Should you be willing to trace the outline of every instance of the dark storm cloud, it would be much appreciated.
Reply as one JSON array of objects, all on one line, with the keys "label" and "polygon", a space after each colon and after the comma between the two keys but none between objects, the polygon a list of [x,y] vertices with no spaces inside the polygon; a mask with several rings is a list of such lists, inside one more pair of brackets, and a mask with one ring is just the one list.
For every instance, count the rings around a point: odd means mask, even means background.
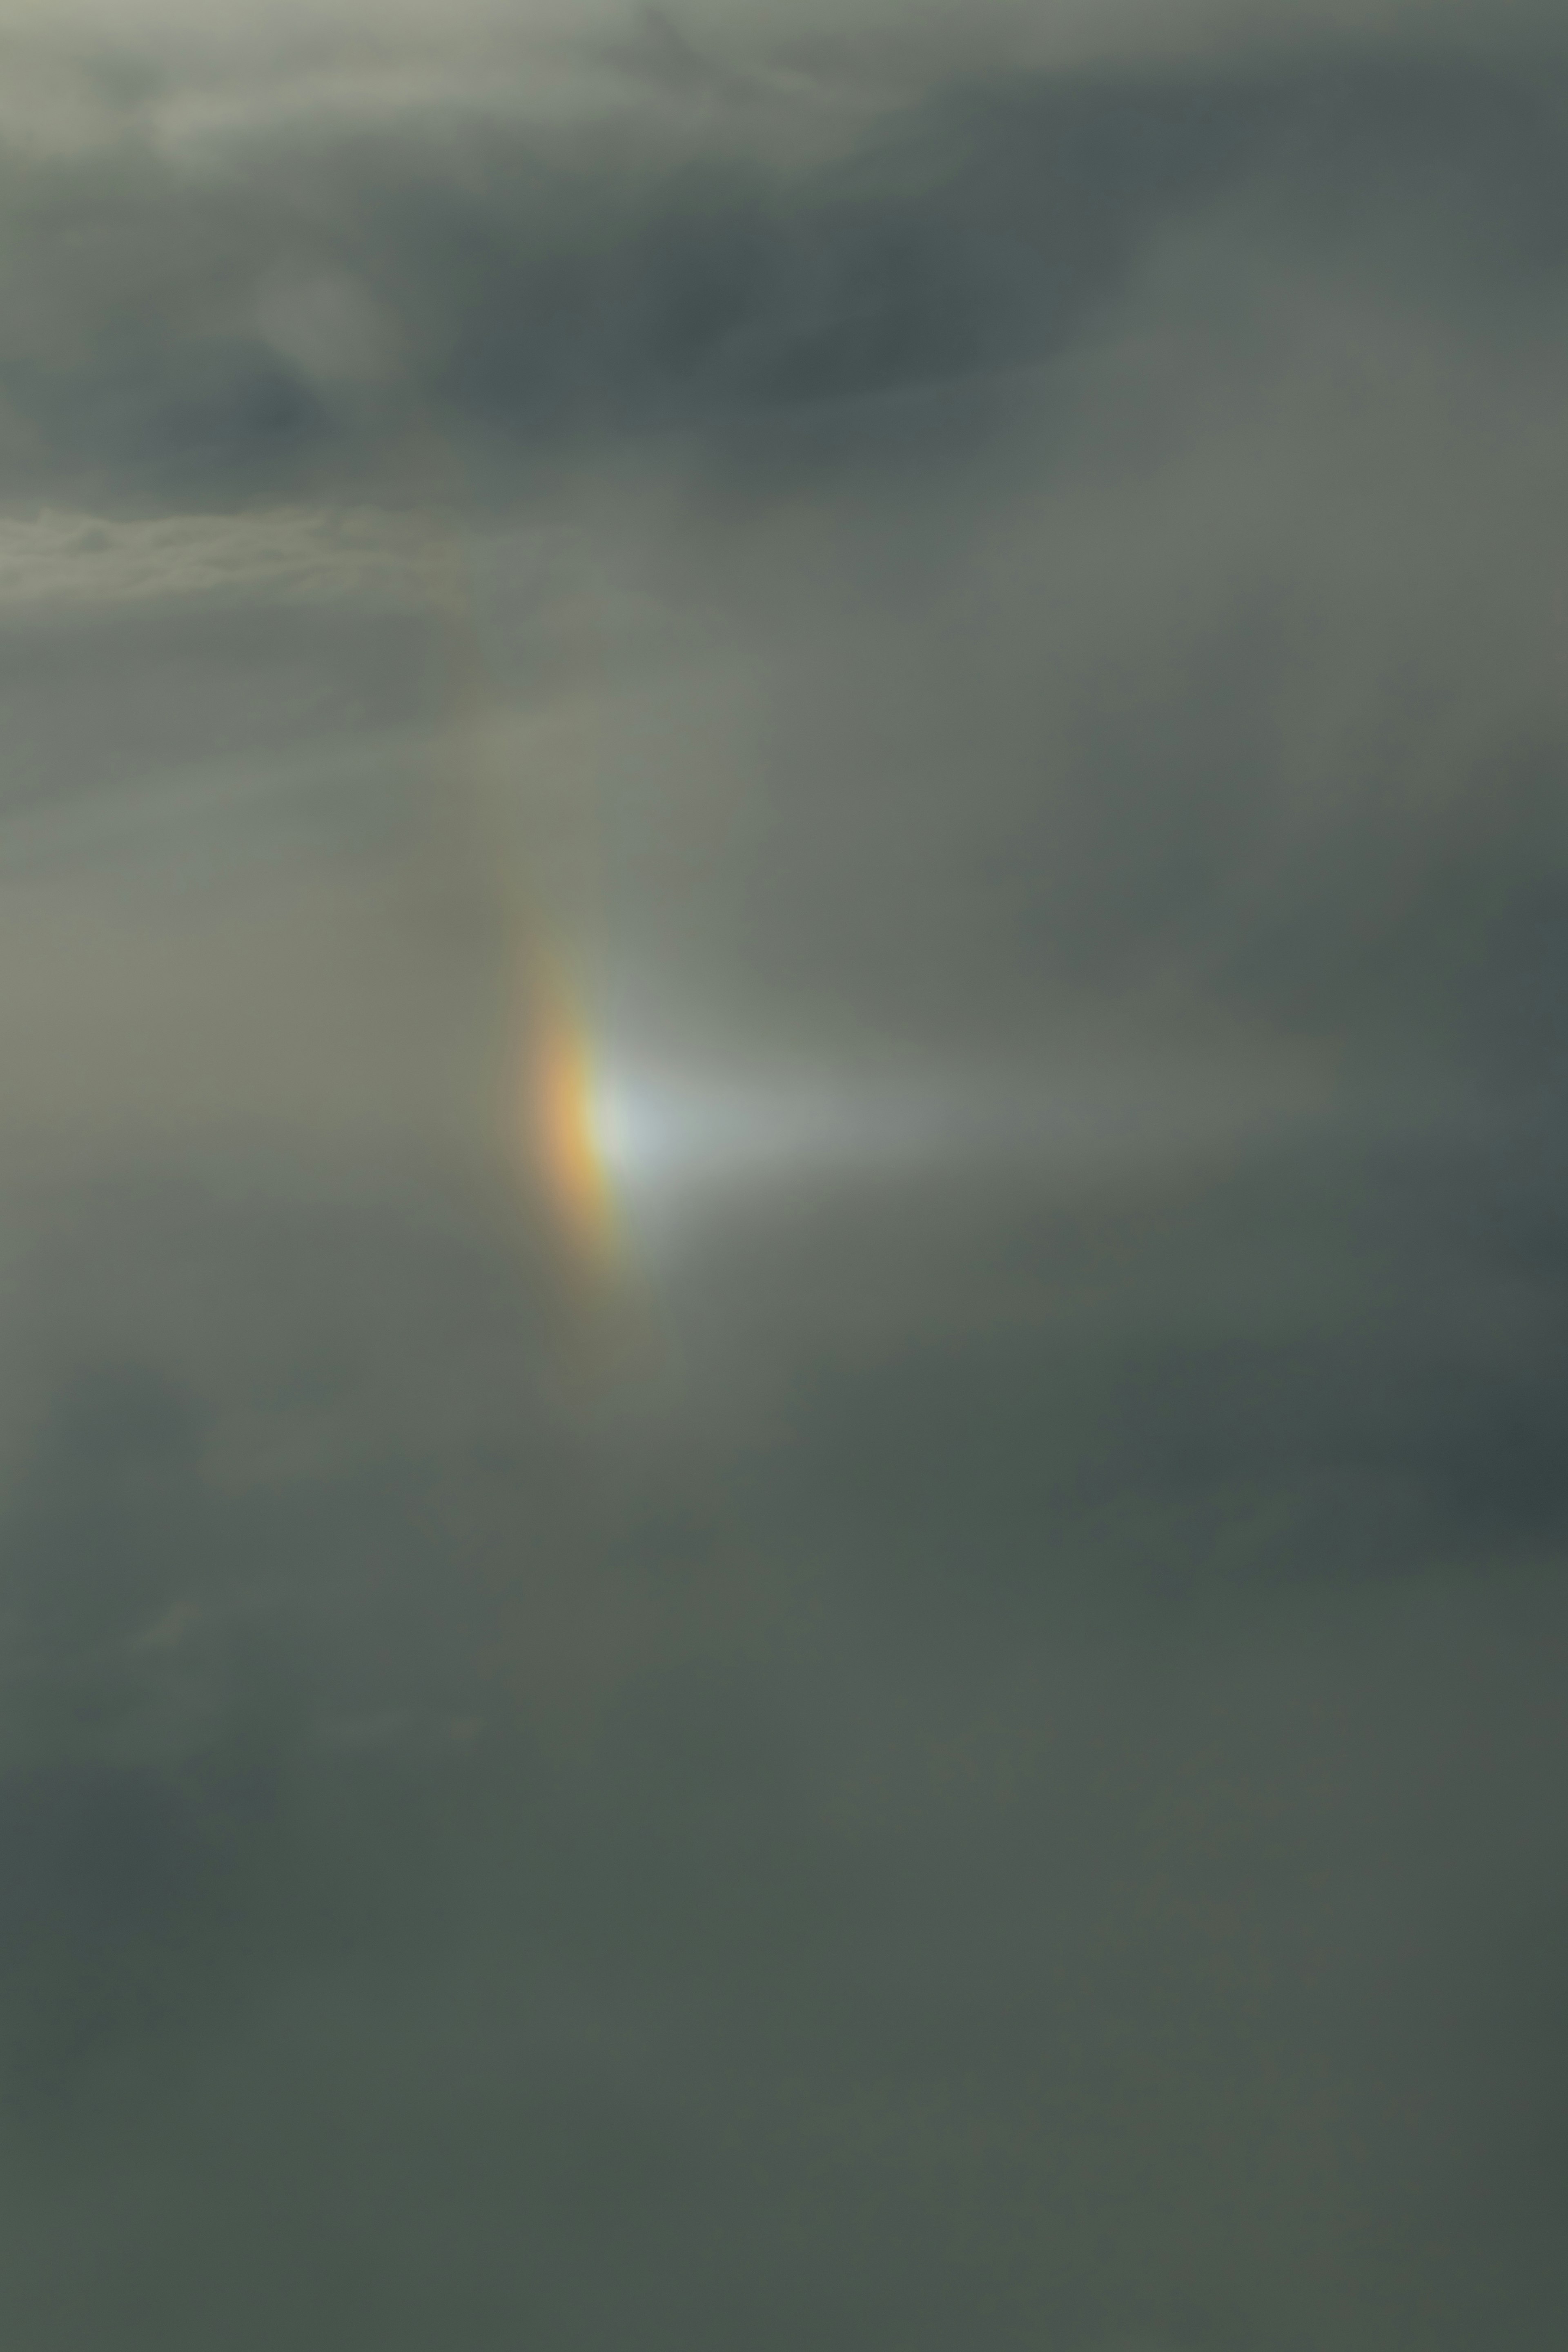
[{"label": "dark storm cloud", "polygon": [[[358,1381],[323,1409],[266,1377],[278,1332],[342,1334],[356,1316],[338,1234],[220,1234],[228,1276],[210,1312],[253,1340],[216,1422],[163,1373],[81,1380],[47,1423],[9,1529],[16,1566],[68,1568],[68,1593],[23,1604],[53,1693],[5,1780],[8,2212],[16,2218],[7,2290],[43,2346],[94,2339],[133,2302],[153,2340],[196,2336],[216,2310],[242,2346],[289,2322],[325,2345],[341,2326],[413,2346],[454,2314],[482,2345],[531,2324],[609,2339],[634,2308],[653,2335],[789,2342],[808,2324],[846,2347],[888,2328],[935,2347],[967,2323],[994,2342],[1306,2344],[1342,2326],[1460,2344],[1504,2294],[1523,2343],[1551,2340],[1551,2217],[1560,2064],[1545,2007],[1562,1931],[1547,1888],[1563,1831],[1557,1730],[1562,1606],[1545,1577],[1479,1591],[1468,1562],[1381,1598],[1342,1557],[1337,1604],[1238,1612],[1208,1540],[1209,1606],[1052,1608],[997,1622],[985,1580],[1009,1549],[1022,1575],[1118,1579],[1139,1545],[1168,1577],[1191,1524],[1170,1466],[1101,1503],[1098,1526],[1018,1498],[1005,1472],[937,1564],[880,1497],[847,1524],[820,1458],[765,1492],[686,1458],[664,1528],[646,1487],[627,1532],[653,1613],[617,1661],[615,1523],[565,1429],[543,1435],[526,1335],[431,1235],[399,1219],[353,1243],[372,1293],[408,1342],[405,1400],[374,1415],[405,1443],[381,1453]],[[68,1575],[111,1578],[79,1542],[95,1511],[129,1551],[207,1615],[127,1653],[124,1587],[87,1617],[97,1676],[90,1715]],[[1273,1460],[1224,1532],[1243,1579],[1294,1514],[1299,1570],[1335,1530]],[[540,1742],[574,1658],[553,1610],[583,1606],[577,1637],[602,1712],[587,1751]],[[1078,1399],[1079,1433],[1136,1463],[1147,1431],[1115,1402]],[[950,1407],[917,1433],[962,1487],[963,1435]],[[309,1307],[234,1277],[246,1255],[275,1284],[313,1263]],[[771,1588],[736,1620],[732,1584],[760,1546]],[[445,1424],[432,1400],[467,1367],[468,1396]],[[879,1389],[852,1405],[878,1454]],[[284,1573],[295,1589],[283,1625],[261,1605]],[[66,2258],[87,2232],[95,2272]]]},{"label": "dark storm cloud", "polygon": [[[1003,67],[990,32],[913,44],[895,76],[756,56],[708,26],[651,20],[571,106],[382,80],[354,112],[354,47],[256,76],[107,69],[6,163],[1,658],[8,701],[3,1755],[0,1780],[0,2316],[25,2352],[315,2345],[1060,2346],[1063,2352],[1259,2352],[1559,2342],[1563,1827],[1561,1105],[1564,271],[1560,84],[1511,53],[1227,48],[1219,11],[1174,62],[1128,11],[1118,61]],[[798,1180],[768,1207],[729,1201],[596,1324],[488,1139],[502,990],[474,768],[561,795],[593,776],[617,1013],[765,1074],[773,1053],[943,1081],[993,1060],[1044,1104],[1110,1103],[1100,1157]],[[458,539],[477,654],[439,625]]]},{"label": "dark storm cloud", "polygon": [[287,322],[324,270],[339,272],[386,328],[401,394],[521,442],[660,429],[696,432],[1038,362],[1068,348],[1121,289],[1141,256],[1194,212],[1239,196],[1291,233],[1400,234],[1415,273],[1506,272],[1531,299],[1560,280],[1563,177],[1556,100],[1536,74],[1393,57],[1242,71],[984,76],[876,113],[816,164],[757,153],[743,107],[659,110],[601,124],[484,118],[360,125],[289,120],[227,145],[170,157],[129,117],[122,135],[71,155],[9,161],[5,383],[13,484],[64,478],[108,494],[205,503],[267,494],[353,461],[342,382],[325,382]]}]

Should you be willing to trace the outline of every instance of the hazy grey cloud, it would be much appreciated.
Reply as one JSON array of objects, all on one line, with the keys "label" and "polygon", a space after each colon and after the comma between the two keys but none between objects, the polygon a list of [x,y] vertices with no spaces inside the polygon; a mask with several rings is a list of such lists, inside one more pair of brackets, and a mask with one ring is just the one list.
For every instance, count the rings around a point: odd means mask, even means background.
[{"label": "hazy grey cloud", "polygon": [[[1561,2340],[1563,1386],[1562,595],[1568,303],[1556,28],[1528,9],[988,8],[826,16],[731,7],[395,23],[148,13],[131,37],[83,6],[16,36],[0,182],[0,671],[7,755],[0,823],[0,2322],[26,2352],[225,2345],[1061,2346],[1063,2352],[1277,2352]],[[625,1257],[614,1282],[574,1258],[524,1139],[540,953],[558,963],[620,1108]]]}]

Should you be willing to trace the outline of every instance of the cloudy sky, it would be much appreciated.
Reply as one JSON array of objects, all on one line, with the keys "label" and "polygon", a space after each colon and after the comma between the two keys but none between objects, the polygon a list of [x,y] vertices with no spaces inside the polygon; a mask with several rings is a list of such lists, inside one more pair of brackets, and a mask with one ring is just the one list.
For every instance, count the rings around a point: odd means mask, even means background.
[{"label": "cloudy sky", "polygon": [[1558,8],[1483,0],[542,0],[198,8],[193,0],[13,0],[0,31],[0,2324],[16,2352],[1556,2352],[1568,2159],[1564,989],[1568,982],[1568,66]]}]

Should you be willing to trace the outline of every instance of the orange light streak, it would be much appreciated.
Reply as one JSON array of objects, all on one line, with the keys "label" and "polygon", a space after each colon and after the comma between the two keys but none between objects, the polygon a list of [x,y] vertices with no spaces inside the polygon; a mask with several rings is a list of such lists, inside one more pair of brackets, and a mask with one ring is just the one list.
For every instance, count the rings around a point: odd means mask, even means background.
[{"label": "orange light streak", "polygon": [[556,988],[536,992],[526,1080],[526,1115],[530,1156],[542,1179],[548,1199],[576,1253],[601,1267],[614,1255],[616,1238],[615,1201],[597,1123],[591,1045],[580,1024],[572,1015]]}]

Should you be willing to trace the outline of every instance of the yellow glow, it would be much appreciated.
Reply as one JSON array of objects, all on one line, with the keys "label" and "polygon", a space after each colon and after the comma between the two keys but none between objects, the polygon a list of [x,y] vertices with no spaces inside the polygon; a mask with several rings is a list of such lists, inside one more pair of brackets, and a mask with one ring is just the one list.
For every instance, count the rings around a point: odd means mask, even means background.
[{"label": "yellow glow", "polygon": [[614,1200],[596,1121],[593,1066],[588,1040],[557,998],[537,1005],[527,1082],[527,1112],[531,1156],[565,1231],[580,1252],[601,1263],[612,1254],[615,1237]]}]

